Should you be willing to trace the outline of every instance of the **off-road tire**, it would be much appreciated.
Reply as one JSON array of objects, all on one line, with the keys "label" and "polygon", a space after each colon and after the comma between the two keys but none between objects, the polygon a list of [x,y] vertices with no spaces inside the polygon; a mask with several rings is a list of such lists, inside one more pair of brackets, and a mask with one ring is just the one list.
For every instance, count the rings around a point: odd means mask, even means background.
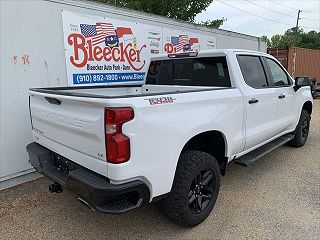
[{"label": "off-road tire", "polygon": [[[218,197],[221,179],[221,174],[219,165],[216,159],[211,155],[207,153],[199,151],[185,151],[180,156],[171,192],[169,194],[162,202],[166,215],[175,223],[187,227],[192,227],[198,225],[206,219],[212,210]],[[212,194],[208,194],[207,190],[200,191],[201,198],[206,203],[204,209],[197,213],[190,207],[191,203],[188,202],[192,199],[189,197],[191,192],[195,193],[195,191],[199,189],[200,184],[204,186],[205,179],[209,178],[209,174],[212,177],[207,187],[203,188],[212,190]],[[192,186],[195,186],[195,181],[199,183],[198,179],[203,179],[196,190],[192,190]],[[198,191],[198,195],[193,195],[193,200],[195,196],[200,196]],[[200,176],[203,172],[203,178]],[[203,198],[205,194],[207,198]],[[197,197],[195,201],[199,201]],[[199,205],[204,206],[204,203]]]},{"label": "off-road tire", "polygon": [[297,147],[301,147],[305,144],[308,137],[310,124],[310,116],[307,110],[302,110],[298,124],[294,132],[294,137],[288,144],[291,146]]}]

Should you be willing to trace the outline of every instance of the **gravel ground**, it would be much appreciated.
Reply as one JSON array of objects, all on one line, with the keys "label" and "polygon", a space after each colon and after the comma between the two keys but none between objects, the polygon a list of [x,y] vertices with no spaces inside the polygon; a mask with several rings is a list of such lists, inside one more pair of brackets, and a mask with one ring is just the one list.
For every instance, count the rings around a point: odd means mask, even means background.
[{"label": "gravel ground", "polygon": [[163,214],[157,203],[151,204],[144,208],[122,215],[106,215],[91,211],[76,200],[74,195],[67,191],[60,194],[52,194],[47,191],[47,187],[50,182],[44,178],[9,189],[0,192],[0,239],[116,239],[300,239],[320,239],[320,101],[315,101],[311,130],[307,144],[302,148],[281,147],[247,168],[231,163],[223,180],[219,197],[216,205],[212,213],[204,223],[192,229],[181,228],[171,223]]}]

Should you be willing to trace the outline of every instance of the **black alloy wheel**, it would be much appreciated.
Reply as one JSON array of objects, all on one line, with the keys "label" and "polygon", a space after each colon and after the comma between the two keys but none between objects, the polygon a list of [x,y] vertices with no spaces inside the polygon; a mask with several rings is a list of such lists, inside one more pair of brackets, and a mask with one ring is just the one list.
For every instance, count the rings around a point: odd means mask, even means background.
[{"label": "black alloy wheel", "polygon": [[201,171],[194,179],[190,188],[188,195],[188,204],[193,213],[197,214],[203,211],[208,205],[213,195],[214,189],[213,177],[213,173],[212,170],[208,169],[207,170]]}]

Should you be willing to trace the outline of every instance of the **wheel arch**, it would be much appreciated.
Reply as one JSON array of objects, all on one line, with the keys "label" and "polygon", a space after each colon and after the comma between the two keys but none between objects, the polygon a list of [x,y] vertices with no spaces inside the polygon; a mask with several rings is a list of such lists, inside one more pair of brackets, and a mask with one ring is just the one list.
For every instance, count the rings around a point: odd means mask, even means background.
[{"label": "wheel arch", "polygon": [[221,132],[217,130],[208,130],[210,131],[201,132],[189,139],[182,149],[181,153],[188,150],[196,150],[205,152],[210,154],[216,158],[220,166],[221,174],[224,175],[225,173],[228,160],[227,154],[228,150],[227,140],[224,134]]}]

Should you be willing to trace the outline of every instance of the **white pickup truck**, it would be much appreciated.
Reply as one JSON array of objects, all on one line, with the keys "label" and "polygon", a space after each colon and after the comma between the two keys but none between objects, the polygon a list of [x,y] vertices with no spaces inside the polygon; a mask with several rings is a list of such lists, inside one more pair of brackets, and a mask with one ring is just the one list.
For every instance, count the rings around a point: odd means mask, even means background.
[{"label": "white pickup truck", "polygon": [[231,161],[247,166],[274,149],[286,143],[298,147],[303,146],[307,140],[312,110],[312,101],[310,86],[297,85],[275,58],[265,53],[231,49],[227,50],[215,50],[166,55],[160,55],[152,59],[144,84],[138,85],[42,88],[30,89],[29,97],[32,129],[35,142],[28,145],[29,160],[36,170],[51,178],[55,183],[49,187],[51,192],[61,192],[62,186],[72,190],[80,200],[92,209],[107,213],[122,213],[142,206],[152,201],[162,200],[165,212],[175,223],[190,227],[198,224],[205,220],[212,210],[218,195],[221,177],[225,174],[227,163]]}]

